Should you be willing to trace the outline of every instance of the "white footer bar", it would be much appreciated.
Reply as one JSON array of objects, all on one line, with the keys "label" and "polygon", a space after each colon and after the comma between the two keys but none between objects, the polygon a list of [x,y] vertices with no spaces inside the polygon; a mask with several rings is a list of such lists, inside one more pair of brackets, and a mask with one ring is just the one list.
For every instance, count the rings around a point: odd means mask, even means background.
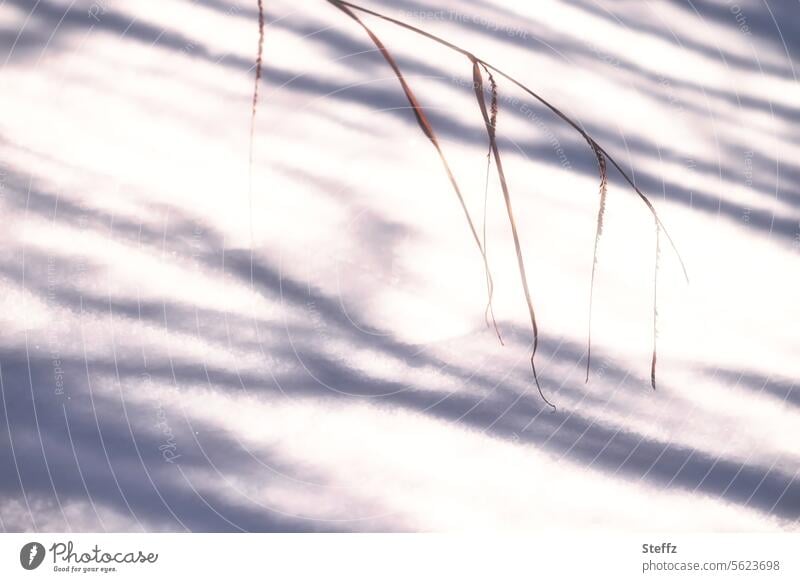
[{"label": "white footer bar", "polygon": [[549,580],[748,580],[800,580],[800,534],[713,534],[703,535],[663,534],[609,535],[597,534],[508,535],[392,534],[29,534],[0,534],[0,580],[186,580],[189,575],[205,581],[225,577],[232,582],[241,580],[278,581],[340,580],[377,582],[431,580],[442,581]]}]

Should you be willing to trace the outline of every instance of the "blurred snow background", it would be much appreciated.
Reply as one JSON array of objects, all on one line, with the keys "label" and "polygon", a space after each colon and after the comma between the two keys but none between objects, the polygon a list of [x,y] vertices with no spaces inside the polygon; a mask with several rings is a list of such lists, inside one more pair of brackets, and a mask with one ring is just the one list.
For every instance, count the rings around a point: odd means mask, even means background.
[{"label": "blurred snow background", "polygon": [[[498,130],[542,335],[538,363],[544,391],[559,408],[554,414],[538,398],[528,363],[531,337],[501,192],[492,174],[486,220],[497,316],[506,346],[484,325],[485,285],[480,257],[435,152],[420,131],[388,66],[357,24],[324,1],[266,1],[264,64],[250,191],[248,156],[257,23],[256,2],[213,0],[5,0],[0,3],[0,209],[0,298],[0,526],[5,530],[391,531],[603,528],[628,531],[796,531],[800,512],[800,390],[800,277],[800,96],[793,62],[800,51],[796,3],[744,1],[466,1],[364,0],[365,5],[441,35],[506,70],[579,121],[625,167],[652,198],[686,262],[691,282],[686,286],[673,252],[664,244],[659,285],[659,389],[650,390],[654,234],[648,212],[613,169],[595,293],[593,372],[584,384],[589,284],[598,196],[597,162],[581,137],[500,78]],[[427,110],[478,222],[482,222],[487,145],[466,59],[408,32],[364,16],[390,48]]]}]

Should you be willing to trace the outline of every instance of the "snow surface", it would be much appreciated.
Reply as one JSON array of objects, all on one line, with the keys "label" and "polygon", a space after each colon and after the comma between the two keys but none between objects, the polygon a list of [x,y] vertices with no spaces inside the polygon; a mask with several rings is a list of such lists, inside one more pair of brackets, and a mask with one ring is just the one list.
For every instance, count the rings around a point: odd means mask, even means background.
[{"label": "snow surface", "polygon": [[[658,296],[658,390],[649,388],[655,238],[652,218],[618,172],[611,170],[594,297],[592,375],[585,384],[589,288],[598,200],[597,160],[579,135],[500,76],[498,132],[541,332],[537,363],[544,392],[558,407],[553,413],[539,397],[529,369],[531,335],[501,190],[492,170],[486,216],[487,248],[495,284],[494,307],[505,346],[484,323],[486,287],[479,253],[435,152],[420,130],[389,67],[357,24],[323,0],[267,0],[263,77],[249,168],[251,107],[258,18],[255,1],[4,0],[0,5],[0,208],[4,218],[0,236],[0,525],[4,530],[401,531],[608,529],[630,531],[797,531],[800,514],[800,344],[800,128],[800,96],[793,59],[800,51],[796,4],[737,1],[660,2],[363,0],[365,5],[444,36],[518,78],[582,124],[651,197],[687,265],[688,286],[672,249],[662,240]],[[397,27],[364,17],[390,48],[432,121],[478,227],[482,228],[487,145],[467,59]]]}]

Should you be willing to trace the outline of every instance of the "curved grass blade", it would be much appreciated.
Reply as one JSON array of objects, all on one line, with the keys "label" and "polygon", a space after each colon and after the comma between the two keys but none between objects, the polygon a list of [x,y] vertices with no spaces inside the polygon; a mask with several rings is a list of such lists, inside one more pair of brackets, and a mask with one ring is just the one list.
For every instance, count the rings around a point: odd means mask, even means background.
[{"label": "curved grass blade", "polygon": [[[486,231],[486,225],[488,201],[488,193],[489,177],[491,166],[492,152],[490,143],[487,155],[487,161],[484,200],[483,219],[483,230],[482,235],[484,252],[488,254]],[[504,343],[494,315],[492,302],[493,296],[493,287],[487,277],[487,286],[489,290],[489,299],[485,311],[485,318],[487,327],[493,326],[502,346]],[[495,131],[498,108],[497,89],[496,82],[490,73],[489,77],[491,89],[491,113],[490,124],[488,128],[494,135]],[[491,316],[491,324],[489,319]]]},{"label": "curved grass blade", "polygon": [[517,259],[519,272],[528,309],[533,335],[533,346],[530,360],[535,382],[541,398],[546,403],[555,411],[556,408],[545,396],[541,388],[535,366],[535,356],[538,345],[538,327],[525,269],[521,246],[512,206],[511,199],[496,139],[496,86],[492,79],[493,91],[493,104],[491,116],[486,106],[481,68],[477,60],[473,60],[473,85],[478,104],[485,123],[489,139],[491,152],[494,158],[500,183],[504,198],[512,233]]}]

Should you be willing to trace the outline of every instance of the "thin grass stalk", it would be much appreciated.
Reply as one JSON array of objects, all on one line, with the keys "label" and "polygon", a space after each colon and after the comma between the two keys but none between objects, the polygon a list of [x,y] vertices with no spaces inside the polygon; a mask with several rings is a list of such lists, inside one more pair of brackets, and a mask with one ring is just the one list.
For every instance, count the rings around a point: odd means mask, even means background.
[{"label": "thin grass stalk", "polygon": [[514,216],[510,194],[496,139],[496,86],[493,82],[493,111],[491,116],[486,106],[481,67],[477,60],[473,60],[473,84],[480,111],[483,117],[503,194],[510,224],[517,258],[519,272],[528,309],[533,335],[533,344],[530,362],[535,382],[541,398],[546,403],[555,411],[556,407],[546,398],[541,388],[535,364],[535,357],[538,346],[538,326],[526,274],[519,236]]},{"label": "thin grass stalk", "polygon": [[[486,228],[488,201],[488,190],[492,156],[491,143],[490,139],[489,150],[487,153],[487,161],[484,200],[483,217],[483,232],[482,232],[484,252],[488,255]],[[487,277],[487,285],[489,288],[489,299],[485,311],[485,319],[488,327],[493,326],[495,330],[501,345],[504,345],[504,343],[495,318],[492,301],[493,297],[493,289]],[[492,134],[495,133],[497,115],[498,109],[497,88],[495,80],[490,73],[489,77],[491,88],[491,114],[490,125]],[[491,317],[491,324],[488,318]]]},{"label": "thin grass stalk", "polygon": [[[436,136],[435,132],[424,111],[401,71],[395,59],[383,43],[365,23],[349,8],[350,4],[331,0],[327,0],[332,4],[357,22],[364,30],[391,68],[400,84],[422,131],[432,144],[436,150],[463,211],[471,232],[481,254],[483,260],[485,275],[487,280],[489,309],[493,312],[491,306],[492,302],[494,285],[486,254],[479,235],[476,229],[459,186]],[[495,321],[495,330],[502,343],[500,333]]]},{"label": "thin grass stalk", "polygon": [[607,171],[605,158],[594,142],[588,142],[597,158],[600,177],[599,196],[599,205],[596,223],[596,231],[594,245],[590,287],[588,323],[587,358],[586,373],[586,382],[588,382],[591,363],[592,337],[592,327],[593,295],[598,257],[599,242],[603,231],[607,192]]},{"label": "thin grass stalk", "polygon": [[[341,9],[348,7],[391,23],[420,35],[467,57],[471,62],[479,64],[489,70],[493,71],[512,83],[543,105],[579,133],[590,145],[596,156],[601,156],[613,165],[647,208],[654,218],[657,240],[659,246],[662,231],[667,239],[680,264],[685,280],[689,282],[687,269],[674,241],[659,216],[653,204],[616,160],[577,123],[555,106],[515,78],[497,67],[477,57],[472,53],[438,36],[404,22],[358,5],[342,0],[328,0],[328,2]],[[651,367],[651,384],[655,386],[655,362],[657,358],[654,341],[653,361]],[[658,306],[654,305],[654,321]],[[655,277],[657,286],[658,268],[656,268]],[[654,327],[654,336],[658,333]],[[590,363],[587,358],[587,368]]]},{"label": "thin grass stalk", "polygon": [[252,103],[250,135],[250,165],[252,169],[253,153],[253,145],[255,128],[255,124],[259,95],[259,87],[262,73],[264,35],[264,23],[263,0],[258,0],[258,28],[259,34],[256,61],[255,62],[255,76]]},{"label": "thin grass stalk", "polygon": [[[249,232],[251,245],[253,244],[254,238],[253,211],[253,177],[254,145],[255,131],[257,110],[259,98],[259,87],[262,73],[264,35],[264,22],[263,0],[258,0],[257,4],[258,10],[258,41],[256,58],[255,63],[255,73],[252,102],[252,106],[250,126],[248,166],[248,180]],[[251,281],[253,280],[253,273],[254,265],[251,259],[250,269]]]}]

